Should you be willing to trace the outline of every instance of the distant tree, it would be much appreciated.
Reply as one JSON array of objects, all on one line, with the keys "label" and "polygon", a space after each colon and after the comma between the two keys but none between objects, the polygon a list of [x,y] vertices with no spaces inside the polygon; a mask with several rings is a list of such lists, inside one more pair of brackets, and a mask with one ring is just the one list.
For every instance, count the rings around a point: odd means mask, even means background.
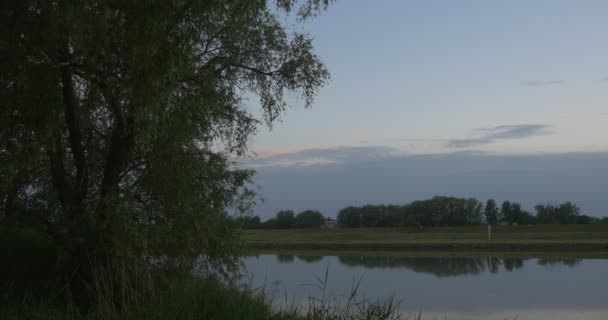
[{"label": "distant tree", "polygon": [[467,224],[475,225],[476,224],[481,224],[482,218],[483,204],[478,200],[474,198],[470,198],[466,200],[466,204],[465,212],[467,213],[466,217],[467,221]]},{"label": "distant tree", "polygon": [[295,228],[319,228],[323,225],[325,220],[324,216],[320,212],[312,210],[308,210],[298,213],[295,217]]},{"label": "distant tree", "polygon": [[514,215],[513,208],[512,204],[508,201],[504,201],[501,206],[501,208],[499,214],[498,221],[503,223],[512,224],[514,220]]},{"label": "distant tree", "polygon": [[437,196],[430,199],[415,201],[405,207],[405,215],[402,220],[404,225],[415,226],[450,226],[473,225],[481,223],[482,218],[482,205],[477,199],[471,198],[470,199],[441,196]]},{"label": "distant tree", "polygon": [[278,228],[277,224],[277,220],[276,218],[273,218],[269,219],[262,224],[262,228],[267,229],[274,229]]},{"label": "distant tree", "polygon": [[521,205],[518,203],[511,203],[510,207],[510,211],[508,213],[505,217],[504,222],[511,225],[515,224],[520,225],[527,225],[535,223],[535,217],[528,212],[522,209]]},{"label": "distant tree", "polygon": [[245,216],[241,218],[241,223],[243,228],[246,229],[258,229],[262,227],[262,225],[261,220],[259,216]]},{"label": "distant tree", "polygon": [[560,205],[558,210],[561,223],[573,224],[576,223],[580,215],[580,209],[577,205],[569,201]]},{"label": "distant tree", "polygon": [[281,229],[285,229],[294,227],[296,221],[294,212],[291,210],[281,210],[283,211],[279,211],[276,215],[276,227]]},{"label": "distant tree", "polygon": [[577,219],[577,224],[588,224],[599,223],[599,219],[597,218],[586,215],[580,215]]},{"label": "distant tree", "polygon": [[497,207],[496,202],[494,199],[490,199],[486,201],[486,202],[484,213],[487,223],[491,225],[496,225],[498,221],[498,217],[499,211]]},{"label": "distant tree", "polygon": [[608,224],[608,217],[603,217],[602,219],[601,217],[600,223],[603,224]]},{"label": "distant tree", "polygon": [[537,222],[543,224],[572,224],[577,223],[580,215],[580,208],[575,204],[571,202],[566,202],[558,206],[550,204],[540,204],[535,206]]},{"label": "distant tree", "polygon": [[403,226],[404,224],[406,213],[406,207],[398,205],[366,205],[362,207],[356,207],[350,206],[341,210],[338,214],[338,221],[341,227],[353,228],[356,227],[394,227]]},{"label": "distant tree", "polygon": [[340,210],[337,217],[338,223],[341,227],[348,228],[354,228],[361,227],[361,214],[360,209],[352,206],[350,206]]},{"label": "distant tree", "polygon": [[555,220],[554,213],[553,215],[554,208],[552,205],[548,204],[539,204],[534,207],[536,211],[536,218],[538,223],[545,224],[557,223]]},{"label": "distant tree", "polygon": [[534,224],[536,223],[536,219],[534,215],[533,215],[529,212],[525,210],[522,210],[518,215],[516,221],[517,225],[529,225]]}]

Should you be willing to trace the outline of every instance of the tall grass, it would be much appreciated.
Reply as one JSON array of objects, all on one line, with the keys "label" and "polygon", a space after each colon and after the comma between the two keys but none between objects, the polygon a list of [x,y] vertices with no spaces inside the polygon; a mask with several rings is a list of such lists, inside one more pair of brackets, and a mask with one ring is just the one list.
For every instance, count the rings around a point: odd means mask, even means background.
[{"label": "tall grass", "polygon": [[135,268],[122,265],[117,267],[96,269],[93,281],[86,288],[87,298],[93,303],[89,306],[76,308],[73,301],[79,300],[68,290],[63,291],[65,298],[61,304],[54,299],[21,299],[17,301],[5,292],[0,301],[0,319],[15,320],[19,319],[84,320],[112,320],[135,319],[155,320],[165,319],[188,320],[202,319],[233,320],[239,319],[266,320],[378,320],[398,319],[398,304],[392,299],[381,301],[357,300],[359,282],[354,283],[352,291],[346,300],[328,294],[326,290],[329,277],[327,271],[323,278],[316,278],[317,285],[320,290],[320,296],[310,296],[306,304],[288,303],[281,305],[274,304],[271,296],[265,288],[254,288],[249,285],[240,285],[235,282],[223,280],[213,276],[199,277],[179,273],[169,274],[162,272],[152,271],[148,268]]},{"label": "tall grass", "polygon": [[293,300],[289,301],[286,293],[284,306],[278,308],[280,314],[286,315],[291,319],[322,320],[372,320],[376,319],[381,320],[386,320],[399,319],[399,304],[395,301],[394,297],[389,297],[383,300],[376,300],[372,301],[359,298],[359,287],[361,279],[354,281],[349,294],[345,297],[334,296],[328,293],[329,268],[326,268],[324,275],[320,277],[314,276],[315,282],[309,285],[317,289],[318,294],[308,296],[307,301],[302,304],[295,303]]}]

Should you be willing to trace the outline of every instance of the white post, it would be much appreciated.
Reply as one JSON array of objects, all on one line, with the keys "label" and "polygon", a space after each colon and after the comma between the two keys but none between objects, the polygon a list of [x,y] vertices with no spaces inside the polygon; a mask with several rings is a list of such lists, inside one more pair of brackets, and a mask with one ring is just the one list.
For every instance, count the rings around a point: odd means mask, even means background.
[{"label": "white post", "polygon": [[488,241],[491,241],[491,225],[492,224],[488,223]]}]

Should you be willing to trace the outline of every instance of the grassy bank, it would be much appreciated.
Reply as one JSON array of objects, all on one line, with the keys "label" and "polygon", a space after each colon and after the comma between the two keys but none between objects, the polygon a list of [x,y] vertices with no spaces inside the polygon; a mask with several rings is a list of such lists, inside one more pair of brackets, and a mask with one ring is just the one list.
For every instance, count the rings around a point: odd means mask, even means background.
[{"label": "grassy bank", "polygon": [[419,251],[431,250],[454,251],[567,251],[608,251],[608,225],[533,225],[531,226],[497,226],[492,229],[492,241],[487,241],[487,226],[461,227],[444,227],[420,229],[413,228],[309,229],[244,230],[244,237],[251,250],[324,250]]},{"label": "grassy bank", "polygon": [[[398,305],[391,299],[376,301],[358,300],[355,287],[352,296],[345,301],[326,295],[324,289],[319,297],[310,297],[305,305],[300,305],[293,303],[274,304],[266,288],[254,288],[244,285],[229,284],[214,277],[206,278],[188,276],[146,277],[130,277],[111,284],[103,280],[90,288],[94,303],[86,309],[75,307],[69,294],[65,289],[58,287],[55,296],[36,297],[35,291],[17,301],[9,288],[0,288],[0,320],[123,320],[132,319],[161,320],[167,319],[184,320],[240,320],[244,319],[259,320],[378,320],[397,319]],[[320,283],[321,288],[325,283]]]}]

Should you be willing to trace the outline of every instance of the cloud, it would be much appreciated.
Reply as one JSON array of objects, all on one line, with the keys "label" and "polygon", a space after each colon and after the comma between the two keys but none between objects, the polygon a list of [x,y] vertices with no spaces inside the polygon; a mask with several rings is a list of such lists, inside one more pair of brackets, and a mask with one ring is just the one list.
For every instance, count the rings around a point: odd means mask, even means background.
[{"label": "cloud", "polygon": [[[257,156],[240,160],[245,167],[256,169],[266,167],[288,167],[322,165],[327,165],[360,162],[367,162],[382,158],[400,157],[407,154],[402,149],[381,145],[370,145],[366,146],[342,146],[330,148],[316,148],[304,149],[292,152]],[[469,138],[448,140],[444,139],[392,139],[386,141],[417,141],[436,142],[438,146],[444,146],[450,148],[462,148],[489,144],[499,140],[516,139],[521,139],[550,133],[549,126],[540,124],[521,124],[519,125],[505,125],[489,128],[478,129],[478,136]],[[465,150],[466,153],[474,152],[479,155],[480,151]],[[454,150],[447,149],[443,151],[449,153]],[[416,148],[412,145],[410,151]]]},{"label": "cloud", "polygon": [[367,161],[379,158],[400,154],[399,150],[395,148],[383,146],[350,146],[346,147],[324,148],[305,149],[289,153],[278,154],[247,159],[243,161],[246,166],[253,168],[272,166],[279,166],[283,167],[312,165],[323,164],[334,164],[338,163]]},{"label": "cloud", "polygon": [[560,85],[566,82],[562,80],[528,80],[530,81],[525,81],[519,82],[519,85],[529,87],[541,87],[553,85]]},{"label": "cloud", "polygon": [[447,140],[446,147],[459,148],[489,144],[498,140],[517,139],[522,139],[535,136],[545,135],[550,133],[549,126],[541,124],[522,124],[518,125],[504,125],[491,128],[487,128],[481,129],[482,135],[474,138],[456,139]]},{"label": "cloud", "polygon": [[[260,196],[265,199],[255,207],[254,212],[265,219],[271,217],[280,209],[291,209],[297,211],[308,209],[319,210],[327,215],[335,216],[340,209],[350,205],[381,204],[401,204],[438,195],[446,195],[477,198],[484,201],[492,197],[498,201],[509,200],[519,202],[528,210],[533,210],[533,206],[539,203],[572,201],[580,205],[584,214],[606,215],[604,190],[608,189],[608,152],[600,153],[537,154],[529,155],[497,155],[474,152],[456,152],[447,154],[421,155],[397,155],[379,156],[363,161],[357,156],[346,158],[340,163],[329,163],[305,166],[270,166],[259,168],[254,178],[255,184],[261,187]],[[352,148],[343,147],[341,153]],[[320,153],[334,153],[325,149]]]}]

